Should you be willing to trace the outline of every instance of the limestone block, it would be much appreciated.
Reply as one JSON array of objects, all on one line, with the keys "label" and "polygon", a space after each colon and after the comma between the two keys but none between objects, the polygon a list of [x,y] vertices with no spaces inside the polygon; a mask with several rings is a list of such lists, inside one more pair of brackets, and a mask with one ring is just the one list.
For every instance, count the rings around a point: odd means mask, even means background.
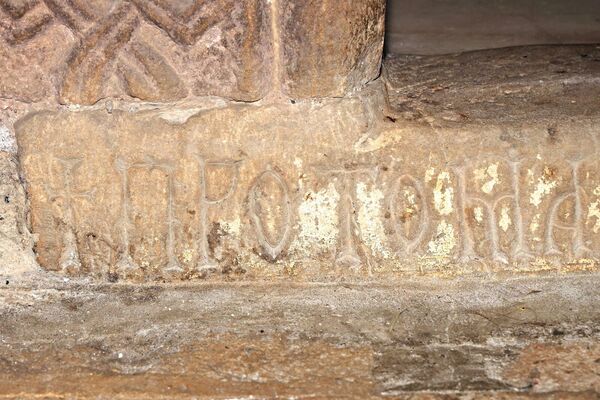
[{"label": "limestone block", "polygon": [[355,88],[360,88],[367,82],[376,78],[379,74],[380,63],[383,47],[385,1],[377,0],[365,0],[355,1],[349,0],[331,1],[281,0],[282,39],[285,82],[289,96],[296,98],[342,96]]},{"label": "limestone block", "polygon": [[2,285],[0,304],[4,361],[0,370],[0,393],[6,398],[163,399],[272,398],[275,389],[280,398],[351,399],[507,400],[564,399],[597,400],[600,387],[600,339],[599,278],[597,274],[574,274],[569,276],[525,277],[520,279],[406,280],[389,285],[292,285],[288,284],[200,285],[110,285],[72,279],[59,285],[22,288]]},{"label": "limestone block", "polygon": [[[15,82],[37,80],[55,80],[61,103],[92,104],[104,97],[126,95],[143,100],[156,101],[173,101],[192,95],[214,95],[247,101],[262,98],[270,85],[270,22],[261,0],[238,1],[230,0],[204,2],[190,1],[107,0],[79,1],[1,0],[0,15],[4,28],[0,56],[13,61],[15,68],[8,68],[12,75],[3,78],[1,89],[11,94],[15,92],[31,96],[42,90],[46,84],[15,88]],[[12,77],[13,72],[32,68],[32,76]]]},{"label": "limestone block", "polygon": [[213,95],[239,101],[256,101],[272,93],[280,97],[282,92],[293,97],[310,97],[339,96],[363,86],[378,75],[382,51],[384,0],[345,1],[328,3],[296,1],[238,0],[201,1],[187,0],[96,0],[92,1],[38,0],[0,0],[0,96],[29,102],[57,96],[61,104],[91,104],[108,97],[135,99],[156,102],[170,102],[190,97]]},{"label": "limestone block", "polygon": [[35,113],[16,124],[21,162],[31,204],[31,226],[39,238],[35,250],[42,267],[74,274],[89,274],[104,279],[256,279],[326,281],[337,279],[389,281],[416,274],[447,276],[466,274],[596,270],[600,244],[600,166],[598,162],[598,117],[556,118],[554,128],[563,133],[559,145],[548,137],[546,121],[533,121],[519,130],[520,140],[507,140],[501,127],[495,125],[434,128],[419,122],[393,122],[383,112],[384,99],[375,90],[352,98],[270,105],[234,104],[188,110],[166,107],[135,112],[119,109]]}]

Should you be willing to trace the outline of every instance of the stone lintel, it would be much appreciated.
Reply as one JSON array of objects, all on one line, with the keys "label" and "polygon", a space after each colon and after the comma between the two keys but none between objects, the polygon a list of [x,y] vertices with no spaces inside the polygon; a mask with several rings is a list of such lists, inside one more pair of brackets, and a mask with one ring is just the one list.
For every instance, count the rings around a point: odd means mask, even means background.
[{"label": "stone lintel", "polygon": [[518,130],[518,140],[509,138],[501,123],[436,127],[421,121],[398,120],[385,113],[384,100],[377,86],[353,98],[280,104],[236,104],[202,111],[168,107],[138,112],[102,109],[71,112],[45,112],[33,114],[17,125],[21,164],[31,204],[31,226],[38,239],[36,250],[40,264],[48,269],[109,279],[205,279],[331,281],[336,279],[387,281],[410,275],[451,276],[469,274],[596,270],[600,247],[600,178],[598,160],[598,117],[556,118],[553,127],[562,134],[559,144],[549,136],[546,120],[533,119]]}]

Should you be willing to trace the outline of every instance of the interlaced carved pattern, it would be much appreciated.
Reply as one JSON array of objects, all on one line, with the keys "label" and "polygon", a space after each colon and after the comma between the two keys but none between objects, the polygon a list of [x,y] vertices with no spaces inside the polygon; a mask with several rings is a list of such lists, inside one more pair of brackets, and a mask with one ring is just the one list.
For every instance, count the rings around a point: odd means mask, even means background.
[{"label": "interlaced carved pattern", "polygon": [[126,92],[131,96],[152,101],[171,101],[186,97],[187,90],[176,72],[158,51],[134,34],[143,18],[167,33],[174,42],[180,45],[193,45],[209,29],[231,12],[235,2],[229,2],[216,13],[206,14],[203,9],[208,2],[198,0],[181,12],[176,12],[167,2],[160,0],[117,0],[109,13],[99,16],[86,0],[0,0],[0,9],[8,18],[6,41],[13,46],[21,45],[40,34],[54,22],[68,27],[78,40],[66,62],[67,68],[59,91],[61,103],[93,104],[102,98],[106,81],[115,73],[119,77]]}]

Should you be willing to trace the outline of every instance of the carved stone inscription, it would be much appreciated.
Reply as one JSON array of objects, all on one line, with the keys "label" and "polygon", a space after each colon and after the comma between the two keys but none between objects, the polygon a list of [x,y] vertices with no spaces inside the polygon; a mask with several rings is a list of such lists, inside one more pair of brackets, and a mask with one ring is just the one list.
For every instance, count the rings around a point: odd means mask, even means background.
[{"label": "carved stone inscription", "polygon": [[248,106],[205,111],[182,123],[168,110],[132,114],[116,110],[35,114],[18,125],[21,162],[31,202],[31,226],[38,239],[35,249],[41,266],[69,274],[88,274],[104,279],[186,279],[195,277],[236,279],[289,278],[325,280],[340,276],[392,278],[414,273],[451,275],[465,273],[595,269],[600,252],[600,169],[595,134],[586,127],[565,139],[560,150],[544,141],[543,135],[531,129],[527,147],[503,142],[494,135],[450,147],[452,134],[429,138],[415,126],[414,134],[383,127],[374,140],[384,145],[364,151],[364,124],[351,119],[364,118],[360,102],[349,100],[316,108],[309,105],[260,107]]}]

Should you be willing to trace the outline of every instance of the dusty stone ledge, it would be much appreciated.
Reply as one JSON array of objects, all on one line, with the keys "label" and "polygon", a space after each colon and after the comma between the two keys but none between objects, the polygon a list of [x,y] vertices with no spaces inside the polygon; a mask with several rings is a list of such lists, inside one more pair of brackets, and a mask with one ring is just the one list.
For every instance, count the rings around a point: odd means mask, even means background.
[{"label": "dusty stone ledge", "polygon": [[4,347],[0,363],[0,395],[27,398],[37,396],[90,398],[117,395],[141,398],[230,398],[234,397],[285,398],[310,394],[319,398],[436,398],[447,399],[494,398],[595,398],[599,389],[600,325],[598,275],[516,279],[509,282],[456,281],[425,284],[408,282],[386,287],[318,286],[220,284],[193,286],[105,284],[67,285],[60,289],[0,289],[0,340]]}]

